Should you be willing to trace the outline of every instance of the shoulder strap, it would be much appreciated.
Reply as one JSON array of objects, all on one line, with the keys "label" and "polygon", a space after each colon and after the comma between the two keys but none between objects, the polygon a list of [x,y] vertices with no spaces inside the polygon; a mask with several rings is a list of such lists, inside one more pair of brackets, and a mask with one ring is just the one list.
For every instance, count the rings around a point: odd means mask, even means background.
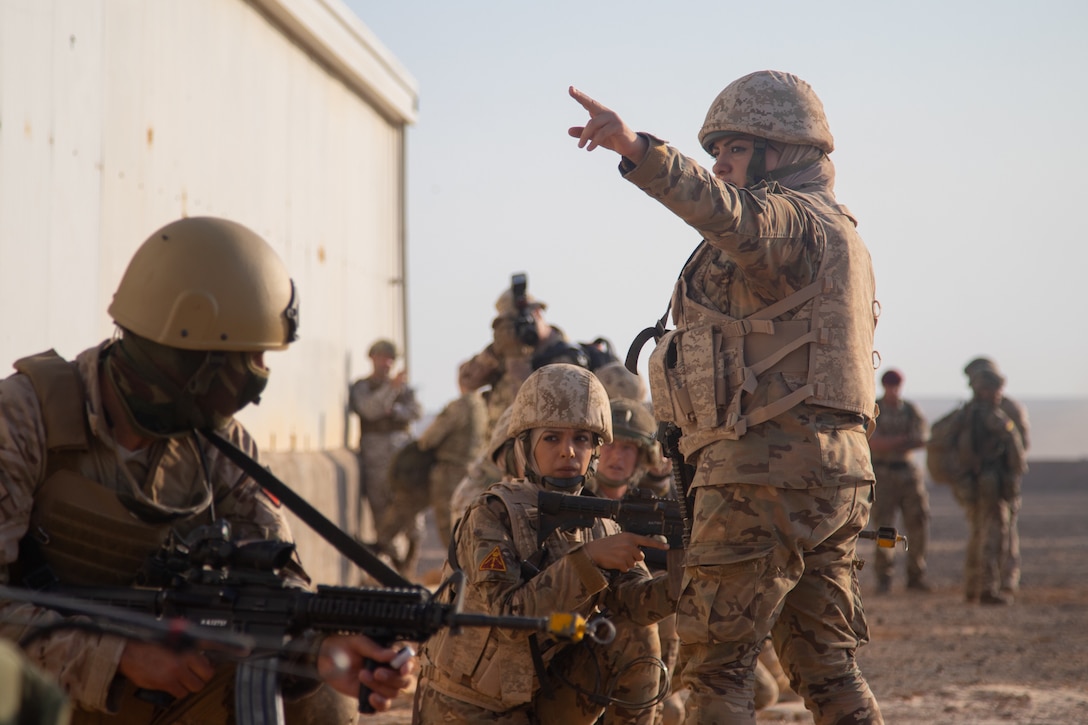
[{"label": "shoulder strap", "polygon": [[64,360],[54,349],[45,352],[22,358],[14,363],[15,370],[29,378],[40,403],[46,434],[47,450],[85,450],[89,444],[84,408],[85,392],[76,363]]}]

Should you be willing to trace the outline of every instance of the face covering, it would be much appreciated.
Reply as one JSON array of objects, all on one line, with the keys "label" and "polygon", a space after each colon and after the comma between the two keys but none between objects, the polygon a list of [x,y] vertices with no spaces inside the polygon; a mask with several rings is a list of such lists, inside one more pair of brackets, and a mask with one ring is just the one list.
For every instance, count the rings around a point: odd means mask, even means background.
[{"label": "face covering", "polygon": [[130,422],[142,435],[155,438],[176,437],[194,430],[223,428],[245,405],[257,402],[268,381],[269,370],[260,363],[260,353],[248,352],[193,351],[165,346],[125,331],[123,337],[108,348],[105,364],[107,378],[121,401]]}]

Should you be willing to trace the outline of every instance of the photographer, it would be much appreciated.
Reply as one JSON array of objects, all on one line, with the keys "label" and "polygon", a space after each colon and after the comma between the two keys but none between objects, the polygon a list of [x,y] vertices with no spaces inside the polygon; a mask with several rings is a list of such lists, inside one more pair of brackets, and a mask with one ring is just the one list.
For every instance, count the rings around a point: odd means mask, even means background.
[{"label": "photographer", "polygon": [[587,367],[587,362],[579,347],[570,343],[562,331],[545,320],[543,313],[547,306],[527,292],[527,281],[524,274],[514,274],[510,288],[503,292],[496,302],[497,317],[492,322],[493,342],[471,359],[465,366],[469,389],[476,390],[485,386],[491,386],[485,393],[488,410],[488,430],[489,434],[499,416],[513,402],[518,390],[534,369],[548,363],[565,362]]}]

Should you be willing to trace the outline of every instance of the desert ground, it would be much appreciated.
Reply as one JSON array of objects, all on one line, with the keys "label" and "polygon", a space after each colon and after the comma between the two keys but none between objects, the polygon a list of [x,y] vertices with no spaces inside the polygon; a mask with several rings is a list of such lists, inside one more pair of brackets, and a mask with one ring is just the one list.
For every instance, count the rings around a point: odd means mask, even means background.
[{"label": "desert ground", "polygon": [[[1068,462],[1034,461],[1025,481],[1020,526],[1023,566],[1022,587],[1013,606],[986,606],[964,602],[961,576],[967,530],[961,512],[947,488],[930,485],[931,535],[928,560],[930,577],[937,590],[929,594],[905,591],[902,555],[897,558],[897,578],[890,594],[877,596],[871,566],[860,572],[872,639],[859,653],[860,664],[890,725],[934,725],[1059,724],[1088,723],[1088,461]],[[759,723],[813,723],[812,718],[797,701],[784,701],[758,714]],[[391,725],[411,722],[409,696],[388,713],[360,720],[375,725]],[[444,556],[432,534],[420,571],[436,568]],[[871,557],[871,544],[864,542],[860,550]]]}]

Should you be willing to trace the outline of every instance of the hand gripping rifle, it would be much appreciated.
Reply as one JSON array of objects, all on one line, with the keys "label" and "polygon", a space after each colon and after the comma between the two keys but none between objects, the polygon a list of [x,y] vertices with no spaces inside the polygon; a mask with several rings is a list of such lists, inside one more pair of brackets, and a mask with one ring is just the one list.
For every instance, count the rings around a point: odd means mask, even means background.
[{"label": "hand gripping rifle", "polygon": [[542,545],[554,530],[568,531],[591,527],[596,519],[607,518],[614,520],[623,531],[648,536],[664,536],[670,548],[665,552],[650,548],[643,549],[646,560],[651,566],[668,568],[671,593],[678,597],[683,564],[683,554],[686,547],[686,531],[681,501],[661,498],[644,489],[635,489],[630,495],[618,500],[586,495],[577,495],[543,490],[538,493],[538,509],[539,515],[538,544]]},{"label": "hand gripping rifle", "polygon": [[[112,610],[138,613],[134,620],[145,623],[149,616],[171,622],[165,629],[180,635],[165,642],[176,642],[179,648],[194,647],[198,640],[225,643],[245,651],[237,676],[236,716],[240,725],[272,725],[283,722],[277,671],[288,671],[301,660],[298,644],[309,633],[359,633],[386,647],[398,641],[423,642],[442,628],[493,627],[535,631],[576,642],[587,636],[595,641],[609,642],[615,630],[608,620],[587,621],[578,614],[557,613],[544,617],[506,616],[466,613],[461,608],[464,586],[454,575],[433,595],[423,587],[385,588],[318,586],[315,593],[294,585],[288,573],[295,545],[277,541],[231,542],[226,522],[198,529],[187,541],[170,540],[149,561],[136,587],[59,587],[44,593],[27,592],[26,602],[45,597],[41,604],[70,615],[87,614],[100,620]],[[453,603],[442,603],[440,595],[447,586],[456,591]],[[360,686],[360,712],[367,703],[369,688]],[[306,676],[317,678],[311,664],[304,664]],[[24,640],[24,645],[44,634],[39,632]],[[124,622],[124,613],[113,621]]]}]

